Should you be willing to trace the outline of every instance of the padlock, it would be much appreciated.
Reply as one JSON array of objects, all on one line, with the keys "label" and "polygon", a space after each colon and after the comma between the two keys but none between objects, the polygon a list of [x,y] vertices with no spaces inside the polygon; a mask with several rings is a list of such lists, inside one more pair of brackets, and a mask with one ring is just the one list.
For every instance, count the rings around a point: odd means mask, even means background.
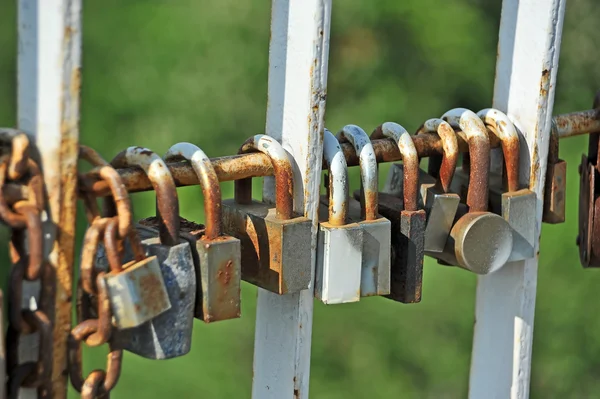
[{"label": "padlock", "polygon": [[[241,313],[240,281],[241,269],[241,258],[240,241],[236,238],[222,234],[221,192],[217,175],[208,156],[198,147],[190,143],[179,143],[174,145],[169,149],[164,157],[165,161],[169,162],[185,160],[189,162],[197,175],[203,192],[206,227],[194,228],[187,230],[194,238],[194,242],[190,243],[192,250],[198,259],[196,275],[198,291],[196,295],[195,317],[208,323],[218,321],[239,318]],[[186,223],[181,223],[181,230],[186,232]]]},{"label": "padlock", "polygon": [[[402,126],[396,123],[387,122],[378,127],[371,135],[371,139],[392,138],[398,147],[402,157],[404,173],[403,183],[402,202],[388,195],[379,195],[379,212],[391,222],[392,236],[391,279],[389,299],[405,303],[417,303],[421,301],[426,215],[425,210],[419,208],[418,200],[419,184],[419,157],[411,136]],[[395,202],[390,204],[389,199]]]},{"label": "padlock", "polygon": [[485,126],[478,116],[471,111],[462,108],[458,108],[449,111],[441,117],[453,127],[460,128],[466,136],[469,147],[469,182],[466,197],[468,212],[460,217],[455,223],[451,231],[444,251],[435,256],[450,265],[456,265],[480,275],[491,273],[501,268],[508,260],[512,251],[512,231],[507,222],[500,216],[487,211],[488,207],[488,181],[490,162],[490,145]]},{"label": "padlock", "polygon": [[[599,181],[600,167],[600,133],[590,133],[588,141],[588,155],[583,154],[581,163],[579,167],[580,181],[578,230],[577,243],[579,249],[580,261],[583,267],[587,268],[592,267],[600,267],[600,233],[597,232],[600,227],[600,190],[595,183]],[[594,101],[594,109],[600,109],[600,92],[596,94]]]},{"label": "padlock", "polygon": [[556,225],[565,221],[566,195],[566,183],[567,163],[563,160],[559,158],[559,139],[557,129],[553,122],[550,136],[547,169],[544,193],[544,202],[542,222]]},{"label": "padlock", "polygon": [[459,152],[456,134],[450,125],[441,119],[436,118],[427,120],[419,130],[418,134],[437,134],[442,141],[443,155],[439,157],[434,156],[430,158],[428,168],[428,181],[421,183],[421,192],[427,214],[427,222],[425,234],[424,250],[429,254],[433,254],[443,252],[457,213],[460,201],[459,195],[451,192],[450,188],[455,171]]},{"label": "padlock", "polygon": [[[118,335],[118,345],[124,349],[143,357],[151,359],[168,359],[184,355],[189,352],[191,345],[196,289],[196,278],[193,260],[188,242],[180,238],[179,206],[175,183],[164,161],[151,150],[140,147],[130,147],[113,158],[112,165],[116,168],[139,167],[144,170],[156,191],[157,217],[142,220],[135,227],[141,239],[146,256],[157,256],[166,287],[171,308],[157,317],[138,327],[120,331]],[[129,261],[135,257],[131,245],[124,244],[124,261]],[[106,258],[102,261],[106,264]]]},{"label": "padlock", "polygon": [[327,195],[321,198],[319,210],[320,218],[317,246],[317,256],[315,284],[315,297],[327,304],[338,304],[359,301],[361,276],[363,239],[363,228],[356,223],[349,223],[347,218],[349,198],[349,192],[347,166],[345,158],[338,141],[330,131],[325,128],[324,133],[323,156],[328,169],[328,180],[325,180]]},{"label": "padlock", "polygon": [[242,279],[252,284],[280,295],[294,293],[307,289],[311,281],[311,231],[312,223],[307,217],[295,215],[293,211],[293,169],[287,154],[279,142],[271,137],[264,135],[256,135],[245,142],[240,149],[239,154],[259,151],[266,154],[271,160],[274,170],[276,186],[276,203],[274,208],[270,203],[253,201],[252,196],[252,182],[250,178],[236,181],[234,187],[234,199],[223,200],[223,225],[225,233],[237,238],[241,241]]},{"label": "padlock", "polygon": [[357,222],[363,230],[362,264],[360,292],[362,297],[378,295],[382,296],[390,294],[391,243],[391,222],[378,213],[378,174],[375,152],[368,136],[361,128],[355,125],[346,125],[338,134],[338,141],[343,142],[351,142],[359,159],[361,180],[360,203],[354,200],[349,201],[349,217],[352,222]]},{"label": "padlock", "polygon": [[132,215],[130,199],[127,191],[118,172],[111,166],[93,149],[82,145],[79,152],[81,157],[95,166],[86,176],[97,176],[107,183],[112,193],[105,202],[105,218],[100,218],[95,198],[87,194],[83,195],[90,227],[86,232],[81,264],[81,287],[89,294],[96,295],[94,271],[94,264],[101,235],[104,234],[104,243],[110,241],[115,247],[120,247],[124,239],[128,238],[133,249],[135,259],[122,266],[119,254],[113,251],[112,256],[105,256],[111,272],[104,275],[115,325],[119,330],[136,327],[160,315],[171,307],[158,260],[155,256],[146,257],[136,232],[132,227]]},{"label": "padlock", "polygon": [[[536,224],[535,220],[537,197],[535,193],[527,188],[520,189],[519,180],[519,162],[520,146],[518,133],[507,115],[496,109],[485,109],[478,112],[477,114],[491,132],[497,136],[501,143],[504,160],[505,179],[499,184],[490,186],[492,210],[502,215],[512,229],[513,241],[512,250],[508,262],[518,261],[532,258],[534,254]],[[500,209],[494,209],[493,204],[500,198]]]}]

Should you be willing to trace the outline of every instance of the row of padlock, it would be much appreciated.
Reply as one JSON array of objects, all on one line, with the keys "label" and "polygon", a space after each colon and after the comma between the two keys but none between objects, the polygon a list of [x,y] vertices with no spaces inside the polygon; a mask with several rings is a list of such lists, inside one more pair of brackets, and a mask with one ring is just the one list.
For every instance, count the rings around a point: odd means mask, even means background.
[{"label": "row of padlock", "polygon": [[[209,159],[198,147],[188,143],[175,144],[162,159],[146,148],[130,147],[113,158],[110,174],[106,164],[96,170],[97,176],[106,180],[112,191],[101,218],[89,197],[86,202],[90,223],[83,250],[81,267],[82,285],[90,309],[100,309],[94,284],[97,272],[102,271],[116,329],[113,334],[112,344],[147,358],[160,359],[180,356],[190,351],[193,316],[209,322],[240,317],[240,279],[278,294],[294,293],[308,288],[311,282],[311,220],[293,213],[293,175],[291,162],[281,144],[269,136],[256,135],[243,144],[239,153],[264,152],[272,162],[276,186],[275,204],[253,200],[250,178],[235,181],[234,198],[222,201],[218,179]],[[494,110],[483,110],[478,115],[464,109],[453,109],[440,118],[427,121],[417,133],[439,135],[443,143],[443,156],[432,160],[427,174],[419,169],[420,160],[411,135],[397,123],[384,123],[369,137],[361,128],[351,125],[344,127],[335,138],[327,129],[324,136],[324,157],[328,172],[327,193],[320,201],[315,296],[328,304],[358,301],[363,296],[385,296],[404,303],[420,302],[424,254],[436,257],[440,263],[459,266],[479,274],[492,273],[507,262],[533,256],[535,195],[527,189],[520,189],[518,181],[518,135],[506,115]],[[188,161],[198,176],[205,199],[206,227],[180,218],[176,185],[165,162]],[[114,168],[138,167],[144,170],[156,191],[157,216],[140,221],[128,232],[124,227],[132,217],[126,190]],[[386,193],[379,193],[377,160],[370,139],[392,139],[402,155],[403,163],[393,165],[386,183]],[[339,141],[352,143],[360,162],[361,189],[350,196],[346,162]],[[488,134],[495,134],[502,142],[506,168],[506,187],[502,182],[502,176],[489,176],[490,144]],[[465,135],[469,146],[469,157],[457,168],[459,154],[456,130]],[[99,317],[99,313],[81,311],[89,317]],[[86,159],[100,166],[89,154]]]},{"label": "row of padlock", "polygon": [[[317,297],[325,303],[357,302],[361,296],[381,295],[403,303],[415,303],[421,301],[421,292],[424,254],[437,258],[439,263],[459,266],[478,274],[490,274],[509,262],[531,258],[534,254],[536,195],[519,184],[519,135],[506,115],[495,109],[485,109],[476,114],[465,109],[453,109],[439,118],[427,120],[416,134],[438,134],[443,144],[443,156],[431,158],[427,173],[419,169],[420,159],[411,135],[397,123],[384,123],[371,134],[371,139],[391,138],[398,147],[403,163],[392,165],[383,193],[379,193],[376,157],[368,136],[361,128],[351,125],[344,127],[336,138],[326,130],[324,140],[324,155],[329,170],[328,195],[322,199],[315,292]],[[361,181],[361,189],[349,196],[347,165],[338,141],[351,141],[359,158]],[[488,134],[493,134],[500,140],[505,161],[504,176],[490,174],[490,142]],[[468,156],[463,159],[462,167],[457,168],[459,153],[456,129],[465,135],[469,148]]]}]

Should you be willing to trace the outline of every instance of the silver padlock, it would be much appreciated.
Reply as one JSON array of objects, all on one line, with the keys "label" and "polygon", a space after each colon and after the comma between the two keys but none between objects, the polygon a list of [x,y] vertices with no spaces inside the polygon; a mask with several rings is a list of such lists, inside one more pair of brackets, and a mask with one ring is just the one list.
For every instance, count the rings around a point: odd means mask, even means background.
[{"label": "silver padlock", "polygon": [[[151,150],[140,147],[131,147],[118,154],[112,161],[113,166],[120,168],[131,167],[140,167],[145,171],[156,192],[157,217],[143,220],[136,227],[142,241],[146,256],[157,256],[171,305],[169,310],[139,327],[120,331],[118,335],[119,345],[131,352],[150,359],[167,359],[182,356],[189,352],[191,345],[196,289],[196,278],[193,260],[188,242],[180,238],[179,206],[175,183],[164,161]],[[134,256],[130,245],[125,245],[125,261],[131,260]]]},{"label": "silver padlock", "polygon": [[466,136],[469,147],[469,180],[467,196],[468,213],[462,215],[452,228],[445,251],[435,256],[450,264],[456,265],[478,274],[489,274],[499,269],[506,264],[512,251],[512,231],[507,222],[500,216],[487,211],[489,194],[488,189],[488,183],[490,159],[490,145],[485,126],[476,114],[463,108],[458,108],[447,112],[441,117],[453,127],[460,128]]},{"label": "silver padlock", "polygon": [[435,118],[426,121],[419,130],[417,134],[437,134],[442,142],[443,154],[439,163],[439,170],[437,170],[437,157],[430,158],[428,173],[433,179],[433,183],[421,184],[421,193],[427,214],[427,224],[425,232],[424,250],[429,254],[443,252],[459,206],[460,200],[459,195],[451,192],[450,188],[455,171],[459,153],[458,143],[456,134],[450,125],[441,119]]},{"label": "silver padlock", "polygon": [[369,138],[363,129],[355,125],[346,125],[338,134],[338,141],[343,142],[349,142],[353,145],[359,160],[361,179],[361,200],[359,204],[354,200],[349,201],[349,214],[350,220],[359,224],[363,230],[362,269],[361,276],[361,296],[389,295],[390,291],[391,245],[391,222],[378,213],[378,169],[374,150]]},{"label": "silver padlock", "polygon": [[[241,314],[241,296],[240,292],[241,268],[241,256],[240,241],[236,238],[222,234],[221,192],[218,178],[209,158],[200,148],[190,143],[179,143],[172,146],[167,152],[164,158],[167,162],[179,161],[184,160],[189,161],[198,177],[204,195],[205,228],[189,232],[194,236],[195,242],[191,243],[192,249],[198,258],[197,283],[199,290],[196,295],[195,317],[208,323],[218,321],[239,318]],[[182,231],[187,230],[182,223]]]},{"label": "silver padlock", "polygon": [[507,115],[496,109],[484,109],[477,113],[488,129],[500,139],[504,158],[504,168],[506,175],[506,190],[503,189],[504,184],[495,185],[491,187],[491,194],[494,200],[490,201],[493,205],[496,199],[500,199],[500,209],[493,209],[507,221],[512,230],[513,236],[513,247],[508,262],[530,259],[534,256],[535,234],[536,225],[535,221],[537,197],[535,193],[527,188],[520,189],[519,180],[519,159],[520,149],[519,136],[513,124]]},{"label": "silver padlock", "polygon": [[389,298],[404,303],[417,303],[421,301],[426,217],[426,211],[420,208],[418,199],[419,193],[419,157],[411,135],[398,123],[386,122],[377,128],[370,137],[373,139],[390,138],[394,140],[402,156],[404,174],[402,192],[403,201],[399,204],[382,201],[385,205],[380,204],[380,212],[392,222],[392,246],[391,285]]},{"label": "silver padlock", "polygon": [[329,171],[328,179],[325,183],[327,187],[327,196],[321,199],[319,210],[320,218],[318,234],[315,288],[315,297],[326,304],[339,304],[359,301],[360,296],[363,238],[363,229],[358,223],[349,223],[347,218],[349,198],[349,192],[347,166],[345,158],[338,141],[330,131],[325,128],[324,133],[324,159]]},{"label": "silver padlock", "polygon": [[252,179],[236,180],[234,188],[234,199],[223,200],[223,226],[226,233],[241,240],[242,279],[257,286],[278,294],[295,293],[308,288],[311,281],[311,233],[312,223],[307,217],[295,215],[293,211],[293,169],[287,154],[279,142],[267,135],[256,135],[245,142],[238,153],[257,152],[264,152],[271,160],[275,172],[276,196],[275,207],[270,203],[253,201],[252,196]]}]

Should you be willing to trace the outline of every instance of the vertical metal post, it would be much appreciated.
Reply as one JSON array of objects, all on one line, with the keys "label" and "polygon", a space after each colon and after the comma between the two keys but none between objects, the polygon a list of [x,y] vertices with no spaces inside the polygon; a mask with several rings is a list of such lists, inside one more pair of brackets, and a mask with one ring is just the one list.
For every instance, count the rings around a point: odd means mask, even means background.
[{"label": "vertical metal post", "polygon": [[[536,245],[538,249],[543,205],[543,189],[547,164],[548,148],[563,21],[566,0],[503,0],[493,105],[508,114],[524,136],[521,145],[521,183],[527,183],[537,195],[536,229],[538,239]],[[476,318],[470,377],[469,397],[473,399],[486,398],[528,398],[529,388],[538,261],[537,256],[531,260],[511,263],[492,275],[479,277],[477,289]]]},{"label": "vertical metal post", "polygon": [[[71,327],[71,308],[76,205],[76,172],[78,148],[81,45],[81,0],[18,0],[18,127],[34,138],[40,154],[50,208],[49,223],[45,223],[44,234],[46,242],[52,249],[49,259],[55,271],[57,285],[55,301],[52,386],[54,398],[67,398],[66,343]],[[35,390],[21,396],[35,397]]]},{"label": "vertical metal post", "polygon": [[[331,9],[331,0],[272,0],[271,37],[269,59],[268,103],[266,133],[282,141],[283,146],[293,157],[295,168],[294,182],[295,211],[313,220],[312,239],[312,272],[314,276],[316,241],[318,221],[317,216],[322,158],[323,126],[323,116],[325,108]],[[258,296],[254,357],[254,376],[252,397],[258,399],[308,398],[313,304],[313,287],[300,293],[281,296],[259,289]],[[263,191],[265,199],[274,199],[274,187],[271,179],[266,179]]]}]

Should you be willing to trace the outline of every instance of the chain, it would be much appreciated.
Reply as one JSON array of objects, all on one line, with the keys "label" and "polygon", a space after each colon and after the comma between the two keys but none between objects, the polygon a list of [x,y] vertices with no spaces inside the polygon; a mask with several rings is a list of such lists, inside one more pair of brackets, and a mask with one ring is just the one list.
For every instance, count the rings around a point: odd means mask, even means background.
[{"label": "chain", "polygon": [[[68,366],[71,382],[76,391],[80,392],[83,399],[108,398],[111,390],[115,387],[120,376],[122,361],[122,350],[115,348],[113,337],[112,315],[106,283],[104,277],[106,272],[96,272],[94,266],[98,245],[103,241],[108,256],[115,258],[120,262],[124,240],[129,237],[132,230],[132,216],[128,194],[117,172],[90,147],[80,146],[80,158],[91,163],[94,167],[88,174],[98,177],[107,182],[112,191],[112,197],[106,200],[107,213],[116,213],[117,216],[102,217],[95,198],[88,193],[79,191],[84,203],[86,216],[90,225],[85,234],[80,266],[80,274],[77,291],[77,325],[72,329],[68,343]],[[109,352],[105,370],[94,370],[84,378],[82,364],[82,342],[91,347],[108,344]],[[84,185],[83,179],[80,175],[80,187]],[[96,313],[92,313],[95,304]]]},{"label": "chain", "polygon": [[[29,141],[25,133],[13,132],[10,137],[11,141],[11,154],[0,159],[0,194],[8,183],[23,185],[27,188],[28,199],[9,204],[4,195],[0,195],[0,219],[12,229],[10,248],[12,264],[9,278],[7,346],[8,398],[17,398],[21,388],[36,388],[40,398],[51,397],[51,382],[53,343],[53,331],[55,282],[52,270],[43,251],[42,215],[45,210],[45,200],[43,190],[43,177],[36,162],[29,157]],[[22,338],[39,333],[39,346],[37,360],[24,362],[19,357],[19,348]],[[39,294],[25,299],[24,294],[31,296],[29,290],[25,293],[24,285],[26,281],[40,283]],[[28,305],[23,307],[25,301]]]}]

